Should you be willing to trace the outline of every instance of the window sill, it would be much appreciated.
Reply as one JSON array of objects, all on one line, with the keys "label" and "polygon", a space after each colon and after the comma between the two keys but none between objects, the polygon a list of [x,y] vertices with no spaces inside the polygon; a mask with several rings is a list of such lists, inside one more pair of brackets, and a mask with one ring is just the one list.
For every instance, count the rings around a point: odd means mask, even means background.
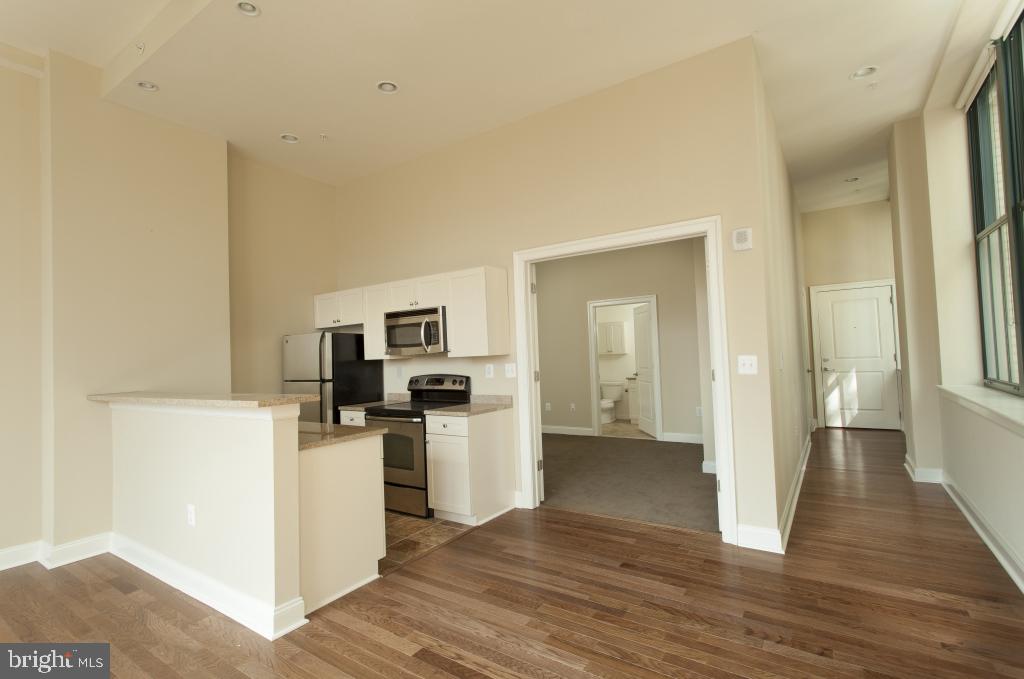
[{"label": "window sill", "polygon": [[1024,438],[1024,398],[984,386],[970,385],[955,386],[939,385],[940,394],[947,399],[1011,431]]}]

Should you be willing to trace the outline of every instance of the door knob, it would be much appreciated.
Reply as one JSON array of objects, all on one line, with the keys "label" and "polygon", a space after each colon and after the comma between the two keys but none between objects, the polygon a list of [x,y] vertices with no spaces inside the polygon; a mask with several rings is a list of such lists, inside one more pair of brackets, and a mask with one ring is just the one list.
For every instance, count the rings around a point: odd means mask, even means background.
[{"label": "door knob", "polygon": [[822,370],[824,372],[835,372],[834,369],[832,369],[828,367],[823,367]]}]

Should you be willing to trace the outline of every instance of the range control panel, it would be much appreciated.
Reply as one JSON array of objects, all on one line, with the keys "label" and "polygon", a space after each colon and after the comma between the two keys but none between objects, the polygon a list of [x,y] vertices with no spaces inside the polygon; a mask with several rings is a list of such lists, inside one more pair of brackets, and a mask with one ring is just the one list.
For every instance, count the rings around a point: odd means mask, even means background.
[{"label": "range control panel", "polygon": [[408,383],[408,389],[410,392],[443,390],[448,391],[459,391],[469,393],[471,390],[471,382],[470,377],[463,375],[441,374],[433,374],[431,375],[423,375],[411,377]]}]

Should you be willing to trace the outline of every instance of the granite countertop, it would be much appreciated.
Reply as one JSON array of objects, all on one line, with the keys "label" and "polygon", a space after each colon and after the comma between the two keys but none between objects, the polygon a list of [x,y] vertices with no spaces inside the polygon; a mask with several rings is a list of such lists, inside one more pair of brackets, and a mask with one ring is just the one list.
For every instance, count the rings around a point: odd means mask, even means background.
[{"label": "granite countertop", "polygon": [[[512,401],[510,396],[494,396],[483,395],[474,397],[470,404],[458,404],[424,411],[424,415],[465,417],[479,415],[512,408]],[[409,399],[408,395],[403,398],[400,394],[389,394],[387,400],[358,404],[339,406],[339,410],[353,412],[363,412],[369,407],[399,403],[406,403]]]},{"label": "granite countertop", "polygon": [[145,405],[189,406],[221,408],[259,408],[288,405],[320,401],[319,395],[312,394],[225,393],[217,394],[166,392],[134,391],[128,392],[88,395],[88,400],[99,402]]},{"label": "granite countertop", "polygon": [[335,425],[332,433],[299,432],[299,451],[341,443],[385,434],[388,431],[386,427],[371,426],[367,427],[339,425]]},{"label": "granite countertop", "polygon": [[424,411],[424,415],[466,417],[479,415],[512,408],[512,403],[472,403],[457,405]]}]

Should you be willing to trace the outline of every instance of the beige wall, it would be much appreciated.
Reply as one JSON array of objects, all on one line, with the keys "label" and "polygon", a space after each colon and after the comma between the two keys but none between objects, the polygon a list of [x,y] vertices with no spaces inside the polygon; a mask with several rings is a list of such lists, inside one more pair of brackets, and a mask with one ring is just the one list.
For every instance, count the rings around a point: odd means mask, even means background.
[{"label": "beige wall", "polygon": [[862,204],[806,213],[801,216],[804,248],[803,262],[806,285],[811,286],[889,279],[894,275],[891,207],[889,201],[877,201]]},{"label": "beige wall", "polygon": [[804,394],[806,380],[804,365],[806,333],[802,332],[803,300],[803,282],[799,257],[802,246],[797,224],[787,169],[771,113],[766,104],[763,84],[758,80],[756,95],[763,188],[762,201],[767,225],[763,239],[766,265],[765,306],[767,310],[769,356],[762,369],[770,378],[775,500],[780,529],[793,508],[792,503],[799,479],[800,464],[809,432],[809,415],[806,409]]},{"label": "beige wall", "polygon": [[0,468],[4,471],[0,488],[0,549],[37,540],[41,534],[41,452],[40,429],[41,324],[40,309],[41,294],[40,135],[40,81],[36,77],[0,66],[0,242],[0,315],[4,320],[0,341],[0,372],[5,388],[0,395]]},{"label": "beige wall", "polygon": [[889,151],[890,197],[892,209],[893,246],[898,304],[897,309],[902,370],[904,427],[907,437],[908,458],[917,468],[942,469],[942,440],[937,386],[940,382],[940,371],[936,298],[936,272],[934,268],[924,131],[921,117],[898,122],[894,127]]},{"label": "beige wall", "polygon": [[[767,311],[762,297],[751,292],[765,288],[765,220],[756,97],[758,70],[752,40],[746,39],[559,106],[348,185],[338,190],[337,228],[344,243],[336,260],[337,288],[360,286],[435,272],[488,264],[510,268],[514,250],[719,214],[726,234],[737,227],[753,228],[755,251],[723,253],[730,365],[734,366],[736,354],[757,354],[763,362],[758,376],[738,376],[731,367],[737,477],[740,523],[776,529],[778,525],[775,497]],[[483,378],[484,365],[502,359],[397,361],[385,371],[388,388],[401,385],[412,371],[439,369],[470,374],[480,393],[512,393],[514,380]]]},{"label": "beige wall", "polygon": [[926,145],[927,176],[930,205],[931,240],[933,254],[941,382],[945,384],[962,385],[980,384],[982,379],[982,354],[977,289],[977,275],[971,201],[966,117],[964,113],[951,107],[927,110],[922,116]]},{"label": "beige wall", "polygon": [[[552,404],[552,411],[542,413],[543,425],[589,428],[593,427],[587,309],[587,302],[654,294],[657,300],[663,427],[665,433],[701,434],[701,426],[695,410],[700,404],[700,370],[692,252],[695,239],[669,243],[628,249],[539,263],[536,268],[538,334],[541,378],[541,400]],[[570,403],[576,403],[575,413],[569,410]]]},{"label": "beige wall", "polygon": [[230,210],[231,337],[232,349],[231,383],[233,390],[241,392],[278,392],[281,388],[281,339],[283,335],[313,331],[312,295],[335,290],[335,270],[340,244],[334,225],[334,188],[298,175],[257,162],[229,147],[228,156],[228,190]]},{"label": "beige wall", "polygon": [[50,143],[43,165],[50,178],[45,187],[44,238],[50,243],[44,254],[43,310],[53,331],[43,342],[53,348],[44,354],[44,402],[44,540],[60,544],[111,529],[111,417],[106,406],[86,401],[86,394],[134,389],[204,391],[226,391],[230,385],[226,147],[223,141],[99,100],[100,70],[60,54],[50,53],[44,118]]}]

